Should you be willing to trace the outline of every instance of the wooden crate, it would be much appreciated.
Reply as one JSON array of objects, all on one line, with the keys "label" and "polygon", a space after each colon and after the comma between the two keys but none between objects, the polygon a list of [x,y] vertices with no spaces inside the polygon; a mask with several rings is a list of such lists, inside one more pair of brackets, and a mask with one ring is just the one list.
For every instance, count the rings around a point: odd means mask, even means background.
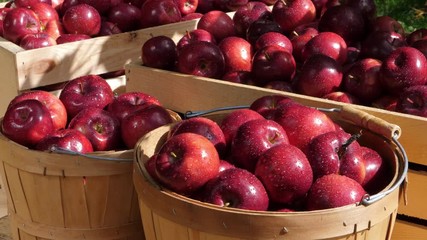
[{"label": "wooden crate", "polygon": [[195,26],[197,20],[190,20],[190,21],[171,24],[108,36],[98,37],[81,41],[69,43],[48,47],[30,50],[26,50],[5,39],[0,38],[0,56],[1,62],[0,67],[2,87],[0,90],[0,117],[4,114],[7,104],[11,99],[22,91],[48,85],[64,82],[83,75],[92,74],[100,74],[122,70],[125,64],[133,60],[140,58],[142,44],[153,35],[160,33],[174,38],[176,33],[176,29],[182,29],[181,25],[188,26]]},{"label": "wooden crate", "polygon": [[[334,107],[341,107],[348,104],[286,92],[206,78],[193,76],[141,66],[141,62],[137,61],[130,64],[126,65],[126,90],[131,91],[138,90],[146,92],[156,97],[167,107],[179,112],[206,110],[219,107],[239,105],[247,105],[257,98],[266,95],[275,94],[279,94],[287,96],[303,104],[312,106],[329,108]],[[406,207],[402,202],[398,213],[407,214],[414,218],[426,219],[427,205],[424,204],[427,196],[426,187],[427,175],[426,177],[427,161],[427,141],[424,136],[427,131],[427,118],[398,113],[370,107],[355,105],[351,106],[398,125],[402,128],[402,135],[399,140],[403,145],[407,153],[411,168],[408,187],[407,198],[409,203]]]}]

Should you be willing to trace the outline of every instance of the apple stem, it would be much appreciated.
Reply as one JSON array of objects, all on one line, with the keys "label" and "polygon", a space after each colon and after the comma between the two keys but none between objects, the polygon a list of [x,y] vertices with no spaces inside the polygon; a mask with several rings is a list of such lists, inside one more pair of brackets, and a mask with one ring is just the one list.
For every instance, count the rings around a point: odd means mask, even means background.
[{"label": "apple stem", "polygon": [[354,134],[350,136],[350,137],[347,141],[342,144],[338,150],[338,155],[340,159],[346,152],[349,145],[358,140],[362,135],[363,130],[360,130],[359,133]]}]

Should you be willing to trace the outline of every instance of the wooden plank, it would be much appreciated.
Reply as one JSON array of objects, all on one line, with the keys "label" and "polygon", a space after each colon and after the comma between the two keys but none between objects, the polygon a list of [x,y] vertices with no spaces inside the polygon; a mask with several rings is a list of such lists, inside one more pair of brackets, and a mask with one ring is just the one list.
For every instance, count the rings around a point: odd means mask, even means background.
[{"label": "wooden plank", "polygon": [[399,220],[396,220],[396,224],[395,224],[392,236],[392,240],[423,240],[427,239],[427,226],[418,225],[413,223],[408,222]]}]

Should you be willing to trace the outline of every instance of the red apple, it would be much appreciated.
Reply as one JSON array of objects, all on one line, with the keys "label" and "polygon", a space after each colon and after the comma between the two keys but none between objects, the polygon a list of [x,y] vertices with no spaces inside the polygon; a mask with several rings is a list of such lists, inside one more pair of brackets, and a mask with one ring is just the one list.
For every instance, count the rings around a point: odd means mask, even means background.
[{"label": "red apple", "polygon": [[105,79],[99,76],[95,75],[86,75],[68,81],[66,85],[63,88],[59,96],[64,105],[67,110],[67,114],[70,119],[74,117],[79,111],[90,107],[94,107],[102,109],[108,106],[112,102],[114,98],[114,94],[110,86]]},{"label": "red apple", "polygon": [[251,43],[254,47],[258,38],[262,35],[268,32],[277,32],[281,33],[283,32],[278,23],[268,18],[259,18],[259,19],[252,22],[248,27],[246,33],[246,37],[247,41]]},{"label": "red apple", "polygon": [[177,61],[177,68],[179,72],[192,75],[220,79],[225,72],[225,61],[224,56],[219,48],[216,44],[209,42],[202,41],[198,41],[187,45],[180,50]]},{"label": "red apple", "polygon": [[141,15],[140,24],[141,28],[144,28],[156,26],[172,23],[178,22],[182,19],[181,13],[178,6],[174,0],[146,0],[141,7]]},{"label": "red apple", "polygon": [[329,174],[331,175],[326,175],[318,179],[313,183],[312,187],[309,192],[307,198],[307,210],[319,210],[324,209],[335,208],[348,205],[353,204],[360,202],[366,193],[362,186],[357,182],[352,179],[342,175],[334,174]]},{"label": "red apple", "polygon": [[364,182],[366,173],[362,151],[356,137],[353,136],[341,130],[339,131],[333,131],[318,135],[311,140],[308,146],[306,154],[309,161],[312,167],[314,178],[316,179],[332,173],[344,175],[353,179],[361,184]]},{"label": "red apple", "polygon": [[391,182],[392,176],[392,171],[390,171],[391,168],[378,152],[371,148],[365,146],[361,146],[362,154],[364,161],[366,176],[365,174],[365,179],[362,185],[367,192],[371,194],[375,194],[382,190]]},{"label": "red apple", "polygon": [[296,69],[296,63],[294,58],[292,54],[282,48],[278,46],[268,46],[261,49],[257,50],[254,54],[252,65],[252,72],[256,81],[257,85],[262,86],[272,81],[290,81],[293,77],[295,73]]},{"label": "red apple", "polygon": [[238,8],[235,12],[232,18],[234,23],[236,34],[241,37],[245,37],[248,28],[251,23],[259,19],[267,17],[271,15],[271,11],[266,4],[260,1],[250,1],[244,5]]},{"label": "red apple", "polygon": [[294,146],[289,144],[281,144],[270,148],[263,153],[258,160],[255,169],[255,175],[261,180],[267,191],[271,201],[278,203],[287,204],[291,205],[296,201],[305,197],[311,186],[313,181],[313,173],[310,164],[305,155],[301,150]]},{"label": "red apple", "polygon": [[91,143],[85,135],[79,131],[75,129],[60,129],[53,132],[42,139],[40,141],[35,148],[41,151],[50,151],[54,152],[58,150],[64,150],[81,153],[88,153],[93,152],[93,148]]},{"label": "red apple", "polygon": [[120,124],[118,119],[111,113],[107,111],[100,108],[92,107],[88,107],[81,110],[78,114],[71,118],[68,128],[71,129],[75,129],[83,133],[90,141],[93,147],[94,151],[101,151],[116,150],[121,142],[120,131]]},{"label": "red apple", "polygon": [[91,38],[89,35],[85,34],[60,34],[56,40],[57,44],[61,44],[78,41],[89,39]]},{"label": "red apple", "polygon": [[389,92],[396,94],[400,93],[404,89],[411,86],[420,85],[425,85],[427,82],[427,60],[425,56],[418,50],[412,47],[400,47],[393,51],[384,61],[382,65],[380,70],[381,78],[381,82],[386,88]]},{"label": "red apple", "polygon": [[235,83],[237,83],[249,85],[255,85],[255,81],[252,72],[248,71],[230,71],[232,72],[227,72],[223,75],[221,79],[227,81]]},{"label": "red apple", "polygon": [[263,34],[259,37],[255,43],[255,47],[254,45],[255,50],[258,50],[265,47],[270,46],[272,45],[281,47],[285,50],[292,54],[293,49],[292,44],[289,38],[285,35],[281,33],[277,32],[268,32]]},{"label": "red apple", "polygon": [[235,11],[241,7],[246,5],[249,1],[250,0],[214,0],[214,5],[217,10],[220,10],[226,12],[230,12]]},{"label": "red apple", "polygon": [[223,39],[219,42],[218,46],[223,54],[225,62],[225,72],[238,71],[251,71],[252,67],[253,49],[251,45],[248,41],[243,38],[235,36],[231,36]]},{"label": "red apple", "polygon": [[347,92],[341,91],[333,91],[335,92],[331,92],[323,96],[322,98],[339,102],[353,104],[360,104],[360,100],[358,98]]},{"label": "red apple", "polygon": [[34,99],[39,101],[46,106],[50,113],[53,123],[54,129],[58,129],[65,128],[67,123],[67,113],[65,107],[60,99],[55,95],[47,91],[39,90],[33,90],[27,91],[22,93],[15,97],[9,102],[8,109],[12,107],[15,104],[24,100],[29,99]]},{"label": "red apple", "polygon": [[138,140],[144,135],[150,131],[161,126],[172,123],[173,119],[168,111],[163,107],[156,104],[151,104],[139,109],[138,109],[124,117],[121,121],[120,127],[121,131],[121,137],[125,144],[128,149],[133,149]]},{"label": "red apple", "polygon": [[216,42],[220,42],[224,38],[236,35],[233,19],[226,13],[218,10],[214,10],[206,13],[201,17],[197,23],[196,29],[203,29],[211,33],[216,38]]},{"label": "red apple", "polygon": [[63,0],[62,4],[61,4],[55,8],[57,11],[60,17],[62,17],[68,8],[69,8],[76,5],[80,4],[80,0]]},{"label": "red apple", "polygon": [[294,101],[289,98],[289,97],[282,95],[265,95],[267,96],[260,97],[254,100],[251,104],[249,108],[257,112],[265,118],[270,120],[274,118],[275,112],[279,105],[283,103],[285,103],[289,101]]},{"label": "red apple", "polygon": [[14,0],[13,3],[15,7],[20,8],[29,8],[33,5],[38,3],[41,2],[49,4],[53,3],[52,2],[51,0]]},{"label": "red apple", "polygon": [[19,46],[20,46],[24,49],[28,50],[33,49],[45,47],[57,45],[56,40],[47,33],[43,32],[38,32],[40,33],[29,34],[25,35],[21,40]]},{"label": "red apple", "polygon": [[85,34],[91,36],[95,36],[99,33],[101,25],[101,17],[98,11],[93,7],[87,4],[79,4],[69,8],[64,14],[62,18],[62,22],[65,30],[69,33],[76,34]]},{"label": "red apple", "polygon": [[198,6],[199,0],[173,0],[175,1],[182,16],[185,16],[192,13],[195,13]]},{"label": "red apple", "polygon": [[228,169],[235,168],[235,166],[229,162],[225,160],[220,159],[220,161],[219,172],[220,172],[224,171]]},{"label": "red apple", "polygon": [[271,81],[266,84],[267,85],[261,86],[265,88],[277,90],[287,92],[294,92],[292,84],[292,82],[285,81],[281,81],[280,80],[276,81]]},{"label": "red apple", "polygon": [[398,98],[397,96],[387,95],[382,95],[377,99],[373,101],[371,105],[374,107],[390,111],[396,111],[396,107]]},{"label": "red apple", "polygon": [[203,29],[194,29],[190,31],[186,31],[186,32],[178,41],[176,45],[177,45],[178,52],[179,51],[186,45],[193,42],[200,41],[212,42],[212,43],[216,44],[216,41],[214,36],[209,32]]},{"label": "red apple", "polygon": [[276,122],[272,120],[262,119],[255,119],[244,123],[238,128],[233,139],[232,138],[230,161],[235,165],[251,172],[253,172],[259,157],[268,149],[276,145],[285,143],[289,143],[288,137],[286,131]]},{"label": "red apple", "polygon": [[156,68],[165,69],[172,69],[175,65],[177,58],[177,47],[174,41],[169,37],[162,35],[154,36],[149,39],[143,43],[141,51],[141,58],[145,66]]},{"label": "red apple", "polygon": [[318,97],[322,97],[329,93],[339,90],[342,80],[343,74],[341,65],[331,58],[325,55],[321,54],[317,54],[312,56],[305,61],[299,74],[295,80],[295,86],[296,92],[306,95],[311,96]]},{"label": "red apple", "polygon": [[372,25],[370,31],[373,32],[378,31],[395,32],[403,36],[405,35],[405,31],[401,23],[392,17],[387,15],[382,15],[384,16],[377,16],[372,23]]},{"label": "red apple", "polygon": [[220,157],[224,156],[226,148],[226,140],[223,132],[219,125],[214,121],[208,118],[204,117],[195,117],[187,119],[181,121],[177,124],[170,130],[169,137],[180,134],[189,132],[201,135],[207,138],[215,147]]},{"label": "red apple", "polygon": [[114,1],[112,0],[78,0],[78,3],[81,4],[86,4],[91,6],[96,9],[98,13],[104,16],[107,15],[111,8],[112,7],[114,6]]},{"label": "red apple", "polygon": [[309,23],[315,20],[316,16],[316,10],[314,5],[311,0],[279,0],[273,5],[272,14],[274,19],[280,26],[285,33],[289,33],[293,31],[298,26],[304,24]]},{"label": "red apple", "polygon": [[263,185],[255,175],[246,170],[238,168],[232,168],[219,173],[218,177],[211,179],[206,185],[203,190],[203,196],[202,201],[214,204],[222,207],[226,207],[250,210],[265,211],[268,209],[269,201],[269,197]]},{"label": "red apple", "polygon": [[308,41],[318,34],[318,30],[315,28],[311,27],[307,27],[302,29],[298,28],[290,34],[290,40],[291,40],[294,58],[299,62],[303,62],[302,51],[302,50]]},{"label": "red apple", "polygon": [[14,8],[9,11],[4,18],[3,23],[3,37],[8,40],[14,43],[19,45],[22,38],[26,35],[32,33],[37,33],[41,31],[41,27],[40,22],[35,12],[30,9],[26,8]]},{"label": "red apple", "polygon": [[427,59],[427,38],[425,39],[419,40],[411,44],[410,46],[415,48],[424,54],[424,57],[425,55]]},{"label": "red apple", "polygon": [[208,12],[212,10],[216,10],[214,4],[214,0],[199,0],[198,5],[196,11],[197,12],[199,12],[203,14]]},{"label": "red apple", "polygon": [[121,122],[124,118],[128,115],[137,110],[144,108],[149,105],[161,105],[160,101],[156,98],[146,93],[142,92],[137,92],[134,91],[122,93],[114,97],[113,101],[108,105],[107,110],[115,115]]},{"label": "red apple", "polygon": [[289,143],[301,149],[305,153],[306,153],[309,142],[315,137],[321,134],[335,130],[335,124],[329,116],[319,110],[291,101],[287,101],[278,105],[274,118],[274,120],[280,124],[286,132],[289,140]]},{"label": "red apple", "polygon": [[396,111],[422,117],[427,117],[427,85],[420,85],[418,86],[413,86],[406,89],[401,93],[397,100],[396,105]]},{"label": "red apple", "polygon": [[[60,20],[51,20],[46,23],[42,29],[42,32],[44,32],[48,34],[57,42],[54,43],[58,44],[57,40],[59,37],[59,36],[63,35],[65,31],[62,24]],[[90,38],[89,35],[88,38]]]},{"label": "red apple", "polygon": [[47,22],[52,21],[59,20],[59,16],[57,12],[53,7],[52,5],[46,3],[40,2],[32,5],[31,5],[30,9],[34,11],[34,12],[38,17],[40,21],[41,25],[43,25],[43,26],[47,24]]},{"label": "red apple", "polygon": [[408,45],[411,45],[417,41],[422,40],[423,40],[427,39],[427,28],[420,28],[416,30],[407,34],[405,38],[406,41]]},{"label": "red apple", "polygon": [[2,121],[2,133],[11,140],[28,148],[32,148],[44,137],[54,131],[54,127],[50,113],[48,108],[39,101],[34,99],[26,99],[10,106],[6,111]]},{"label": "red apple", "polygon": [[114,23],[121,31],[122,32],[126,32],[135,30],[140,29],[141,9],[133,5],[129,4],[123,2],[111,7],[111,8],[108,12],[107,20],[112,23]]},{"label": "red apple", "polygon": [[320,32],[319,34],[315,35],[312,39],[308,41],[302,49],[301,52],[302,62],[306,61],[310,57],[316,54],[322,54],[330,57],[337,61],[341,65],[345,63],[347,59],[347,45],[344,39],[339,35],[333,32]]},{"label": "red apple", "polygon": [[6,15],[12,8],[9,8],[4,7],[0,8],[0,37],[3,37],[3,22]]},{"label": "red apple", "polygon": [[208,139],[200,135],[192,133],[182,133],[167,140],[159,150],[156,162],[156,172],[159,180],[163,185],[176,192],[182,194],[189,194],[198,190],[211,179],[217,176],[219,172],[220,160],[215,147]]},{"label": "red apple", "polygon": [[403,36],[395,32],[383,31],[377,31],[375,32],[371,32],[361,43],[360,56],[363,58],[374,58],[382,61],[389,56],[391,52],[397,48],[407,45]]},{"label": "red apple", "polygon": [[100,32],[99,30],[98,36],[108,36],[110,35],[122,33],[121,29],[115,24],[111,22],[103,20],[101,22]]},{"label": "red apple", "polygon": [[195,13],[190,13],[186,15],[182,16],[181,21],[186,21],[200,19],[203,15],[202,13],[198,12],[193,12]]}]

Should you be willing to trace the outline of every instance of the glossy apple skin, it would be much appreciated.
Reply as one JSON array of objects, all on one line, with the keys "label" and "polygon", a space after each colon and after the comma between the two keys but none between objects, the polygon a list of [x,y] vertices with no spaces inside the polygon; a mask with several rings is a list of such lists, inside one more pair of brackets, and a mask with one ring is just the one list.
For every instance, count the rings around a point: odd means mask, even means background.
[{"label": "glossy apple skin", "polygon": [[158,35],[160,36],[155,36],[151,38],[144,42],[142,46],[141,53],[141,58],[145,66],[156,68],[165,69],[172,69],[175,65],[177,58],[177,47],[174,41],[169,37],[162,35]]},{"label": "glossy apple skin", "polygon": [[81,4],[87,4],[91,6],[99,12],[99,14],[106,16],[105,15],[110,11],[111,7],[112,7],[115,5],[113,0],[78,0],[78,3]]},{"label": "glossy apple skin", "polygon": [[260,36],[255,43],[255,47],[254,45],[255,50],[257,50],[267,46],[273,45],[281,47],[285,50],[292,54],[293,50],[292,44],[290,39],[285,35],[281,33],[275,32],[267,32]]},{"label": "glossy apple skin", "polygon": [[299,74],[295,80],[295,88],[297,92],[305,95],[317,97],[322,97],[327,94],[336,91],[340,88],[342,81],[343,74],[341,65],[331,58],[325,55],[317,54],[312,56],[305,61]]},{"label": "glossy apple skin", "polygon": [[367,35],[365,39],[361,43],[360,57],[365,58],[374,58],[382,61],[389,56],[391,52],[398,48],[405,46],[406,42],[403,36],[395,32],[382,31],[372,32]]},{"label": "glossy apple skin", "polygon": [[243,84],[250,85],[255,85],[255,82],[254,77],[251,71],[230,71],[232,72],[227,72],[223,75],[221,79],[230,82]]},{"label": "glossy apple skin", "polygon": [[177,50],[179,51],[186,45],[193,42],[200,41],[212,42],[212,43],[216,44],[216,41],[214,36],[209,32],[203,29],[194,29],[190,31],[187,31],[179,40],[176,45],[177,45]]},{"label": "glossy apple skin", "polygon": [[356,104],[360,104],[360,100],[358,98],[347,92],[341,91],[336,91],[332,92],[323,96],[322,98],[339,102],[345,103]]},{"label": "glossy apple skin", "polygon": [[344,39],[339,35],[333,32],[321,32],[315,36],[305,44],[301,51],[302,61],[305,61],[312,56],[316,54],[322,54],[330,57],[337,61],[341,65],[345,63],[347,59],[347,45]]},{"label": "glossy apple skin", "polygon": [[5,17],[3,21],[3,37],[8,40],[16,44],[19,44],[22,38],[26,35],[32,33],[37,33],[41,31],[41,27],[40,22],[36,14],[32,10],[25,8],[12,8]]},{"label": "glossy apple skin", "polygon": [[256,99],[250,104],[249,109],[255,111],[261,115],[265,118],[270,120],[274,119],[275,112],[279,105],[283,103],[285,103],[289,101],[294,101],[289,98],[289,97],[282,95],[265,95],[267,96],[263,96]]},{"label": "glossy apple skin", "polygon": [[214,145],[217,150],[220,157],[224,156],[226,148],[226,142],[224,134],[218,123],[208,118],[204,117],[196,117],[183,120],[178,123],[172,128],[170,132],[169,137],[180,134],[188,132],[195,133],[205,137]]},{"label": "glossy apple skin", "polygon": [[9,8],[4,7],[0,8],[0,36],[3,37],[3,22],[6,15],[12,8]]},{"label": "glossy apple skin", "polygon": [[40,48],[57,45],[57,43],[55,39],[51,37],[52,36],[45,32],[41,32],[33,34],[28,34],[23,37],[20,42],[20,47],[27,50]]},{"label": "glossy apple skin", "polygon": [[54,43],[58,44],[57,40],[60,35],[64,34],[65,30],[64,29],[61,21],[59,20],[50,20],[52,21],[48,21],[44,27],[42,28],[42,32],[44,32],[48,34],[57,42]]},{"label": "glossy apple skin", "polygon": [[300,29],[298,28],[290,34],[290,38],[292,45],[294,58],[295,58],[297,62],[303,62],[302,51],[306,43],[319,33],[317,29],[312,27],[308,27],[306,28]]},{"label": "glossy apple skin", "polygon": [[286,131],[276,122],[272,120],[262,119],[256,119],[244,123],[239,127],[232,141],[230,158],[232,163],[238,167],[240,167],[252,172],[254,171],[257,162],[262,153],[273,146],[285,143],[289,143],[288,137]]},{"label": "glossy apple skin", "polygon": [[74,152],[83,153],[88,153],[93,152],[93,148],[91,143],[87,137],[79,131],[74,129],[59,129],[49,134],[45,137],[36,145],[35,149],[42,151],[50,151],[54,152],[58,150],[66,150]]},{"label": "glossy apple skin", "polygon": [[200,41],[189,44],[182,48],[178,56],[177,63],[177,68],[179,72],[192,75],[220,79],[225,72],[225,60],[223,55],[221,51],[217,45],[213,43]]},{"label": "glossy apple skin", "polygon": [[225,72],[236,71],[251,71],[252,67],[253,48],[249,42],[243,38],[235,36],[231,36],[225,38],[219,42],[218,46],[223,54],[225,62]]},{"label": "glossy apple skin", "polygon": [[196,10],[198,6],[199,0],[174,0],[177,5],[180,12],[183,17],[189,14],[197,13],[196,12]]},{"label": "glossy apple skin", "polygon": [[59,20],[59,16],[56,10],[53,8],[51,4],[43,3],[44,2],[41,2],[34,4],[29,8],[34,11],[38,17],[42,25],[46,25],[48,21],[55,20]]},{"label": "glossy apple skin", "polygon": [[272,81],[290,81],[295,74],[296,70],[296,62],[292,54],[282,48],[278,46],[267,46],[263,48],[256,51],[253,58],[252,65],[252,71],[257,85],[262,86]]},{"label": "glossy apple skin", "polygon": [[67,33],[78,34],[85,34],[91,36],[95,36],[99,33],[101,25],[101,17],[98,11],[93,7],[87,4],[79,4],[69,8],[64,14],[62,18],[62,22],[65,29]]},{"label": "glossy apple skin", "polygon": [[422,39],[415,42],[410,45],[410,46],[415,48],[422,52],[427,59],[427,37],[424,39]]},{"label": "glossy apple skin", "polygon": [[229,162],[225,160],[221,159],[220,160],[219,172],[220,172],[224,171],[228,169],[235,168],[235,166]]},{"label": "glossy apple skin", "polygon": [[376,59],[370,58],[365,58],[360,60],[359,60],[350,66],[350,68],[345,72],[343,77],[342,84],[343,89],[356,97],[363,103],[368,105],[381,96],[384,92],[383,87],[380,81],[380,70],[382,62]]},{"label": "glossy apple skin", "polygon": [[259,19],[252,22],[248,27],[246,33],[246,39],[254,46],[259,37],[264,34],[268,32],[276,32],[283,33],[283,32],[278,23],[268,18],[259,18]]},{"label": "glossy apple skin", "polygon": [[371,32],[378,31],[382,31],[395,32],[403,36],[405,35],[405,31],[402,25],[395,19],[389,16],[385,15],[383,16],[379,16],[375,18],[373,22],[370,30]]},{"label": "glossy apple skin", "polygon": [[316,10],[314,5],[311,0],[284,0],[282,1],[277,1],[273,6],[272,12],[274,20],[279,23],[280,26],[285,33],[289,33],[293,31],[297,26],[311,22],[315,19],[316,15]]},{"label": "glossy apple skin", "polygon": [[255,111],[250,109],[239,109],[231,112],[226,115],[221,121],[219,125],[224,135],[227,148],[229,149],[231,146],[232,139],[233,139],[237,131],[237,130],[242,124],[251,120],[259,119],[263,119],[264,117],[262,115]]},{"label": "glossy apple skin", "polygon": [[98,34],[98,36],[108,36],[110,35],[122,33],[122,31],[118,28],[116,24],[113,23],[108,21],[102,20],[101,22],[101,26],[100,30]]},{"label": "glossy apple skin", "polygon": [[422,117],[427,117],[427,88],[426,84],[421,86],[413,86],[408,88],[404,90],[397,100],[396,105],[396,111]]},{"label": "glossy apple skin", "polygon": [[224,12],[217,10],[213,10],[204,14],[199,20],[196,28],[205,30],[213,34],[217,42],[219,42],[224,38],[232,36],[236,36],[236,32],[234,27],[234,23],[232,18]]},{"label": "glossy apple skin", "polygon": [[94,107],[103,109],[107,106],[112,102],[114,98],[114,94],[110,86],[105,79],[96,75],[86,75],[71,80],[64,86],[59,96],[59,98],[63,103],[67,111],[68,118],[72,118],[81,110],[90,107]]},{"label": "glossy apple skin", "polygon": [[44,137],[54,131],[54,127],[49,110],[48,108],[39,101],[34,99],[26,99],[10,106],[6,111],[2,121],[2,133],[11,140],[29,148],[33,148]]},{"label": "glossy apple skin", "polygon": [[294,146],[289,144],[281,144],[273,147],[264,152],[259,158],[254,173],[261,181],[265,187],[272,202],[286,204],[292,205],[295,201],[304,198],[311,186],[313,181],[313,173],[310,164],[305,155],[301,150]]},{"label": "glossy apple skin", "polygon": [[264,211],[268,209],[269,201],[269,197],[261,181],[252,173],[246,170],[238,168],[232,168],[219,173],[218,177],[211,180],[207,183],[203,190],[203,201],[223,207],[239,208],[240,209]]},{"label": "glossy apple skin", "polygon": [[219,172],[220,159],[214,145],[206,138],[200,135],[193,133],[182,133],[171,138],[166,141],[159,151],[156,163],[156,171],[158,178],[162,184],[175,192],[186,195],[195,192],[211,179],[217,176]]},{"label": "glossy apple skin", "polygon": [[274,117],[274,121],[278,122],[286,132],[289,140],[289,143],[301,149],[305,153],[306,153],[309,142],[315,137],[321,134],[335,130],[335,124],[329,116],[319,110],[290,101],[281,104],[277,108]]},{"label": "glossy apple skin", "polygon": [[57,44],[62,44],[66,43],[79,41],[88,39],[92,38],[88,35],[86,34],[68,34],[64,33],[59,36],[58,37],[56,40]]},{"label": "glossy apple skin", "polygon": [[118,149],[118,147],[121,141],[120,134],[120,123],[118,119],[111,113],[107,111],[100,108],[92,107],[87,107],[81,111],[71,119],[68,128],[71,129],[75,129],[81,132],[89,139],[92,144],[94,151],[106,151]]},{"label": "glossy apple skin", "polygon": [[400,93],[404,89],[411,86],[420,85],[425,85],[427,81],[427,60],[425,56],[419,50],[412,47],[400,47],[393,51],[384,61],[380,69],[381,73],[381,83],[387,88],[389,92],[396,94]]},{"label": "glossy apple skin", "polygon": [[15,97],[9,102],[8,109],[12,107],[15,104],[24,100],[29,99],[34,99],[39,101],[48,108],[54,125],[54,129],[58,129],[65,128],[67,123],[67,113],[65,107],[58,97],[50,92],[41,90],[33,90],[27,91],[22,93]]},{"label": "glossy apple skin", "polygon": [[306,207],[308,211],[315,210],[334,208],[357,203],[361,201],[366,192],[360,184],[352,179],[342,175],[334,174],[330,174],[322,177],[316,180],[313,184],[311,189],[308,194],[307,199],[307,205]]},{"label": "glossy apple skin", "polygon": [[405,39],[408,45],[412,45],[414,43],[420,40],[426,40],[427,38],[427,28],[420,28],[406,35]]},{"label": "glossy apple skin", "polygon": [[125,92],[115,96],[113,101],[108,105],[107,110],[113,113],[120,121],[124,118],[131,113],[136,111],[138,109],[144,108],[147,106],[152,104],[157,105],[161,105],[159,100],[153,96],[143,92],[134,91],[130,92]]},{"label": "glossy apple skin", "polygon": [[140,8],[137,7],[123,2],[124,3],[119,3],[118,5],[114,6],[108,11],[108,15],[107,19],[111,22],[117,25],[117,26],[122,32],[126,32],[140,29],[140,24],[141,12]]},{"label": "glossy apple skin", "polygon": [[141,28],[145,28],[178,22],[181,20],[182,16],[177,4],[172,0],[146,0],[141,7],[141,15],[140,24]]},{"label": "glossy apple skin", "polygon": [[173,119],[168,111],[163,107],[155,104],[151,104],[130,113],[120,121],[121,137],[122,139],[128,149],[133,149],[138,140],[144,135],[150,131],[161,126],[172,123]]},{"label": "glossy apple skin", "polygon": [[369,194],[373,194],[377,193],[382,190],[391,182],[393,176],[391,169],[392,169],[377,151],[369,147],[361,146],[362,154],[364,159],[365,171],[366,172],[365,179],[362,185]]},{"label": "glossy apple skin", "polygon": [[355,141],[346,147],[344,145],[350,140],[351,135],[343,131],[331,131],[317,136],[311,140],[308,146],[308,150],[306,153],[308,159],[313,169],[314,178],[316,179],[322,176],[334,173],[344,175],[353,179],[361,184],[363,183],[366,175],[364,161],[361,149],[357,141]]},{"label": "glossy apple skin", "polygon": [[266,4],[260,1],[250,1],[246,4],[238,8],[233,16],[233,20],[237,36],[245,37],[247,30],[251,23],[261,18],[265,18],[271,15],[271,11]]},{"label": "glossy apple skin", "polygon": [[49,4],[52,4],[52,1],[50,0],[15,0],[13,2],[16,7],[25,8],[29,8],[33,5],[38,3],[41,2]]}]

